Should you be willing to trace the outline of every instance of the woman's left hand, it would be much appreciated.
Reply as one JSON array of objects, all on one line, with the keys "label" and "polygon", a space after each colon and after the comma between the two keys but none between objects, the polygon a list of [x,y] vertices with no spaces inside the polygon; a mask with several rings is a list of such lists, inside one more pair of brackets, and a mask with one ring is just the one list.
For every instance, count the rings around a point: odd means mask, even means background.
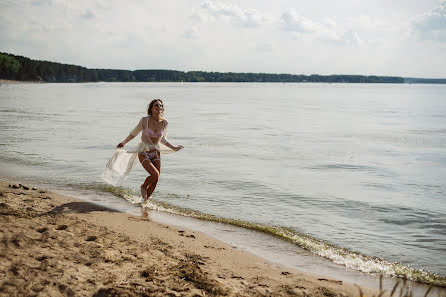
[{"label": "woman's left hand", "polygon": [[181,145],[177,145],[174,149],[176,151],[178,151],[184,148],[185,147]]}]

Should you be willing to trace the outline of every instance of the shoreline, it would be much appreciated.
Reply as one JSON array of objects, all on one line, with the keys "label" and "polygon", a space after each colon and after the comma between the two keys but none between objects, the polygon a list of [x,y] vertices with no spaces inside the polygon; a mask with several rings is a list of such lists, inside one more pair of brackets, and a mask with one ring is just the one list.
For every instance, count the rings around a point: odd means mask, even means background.
[{"label": "shoreline", "polygon": [[40,83],[44,83],[46,82],[34,81],[24,81],[10,80],[0,79],[0,84],[29,84]]},{"label": "shoreline", "polygon": [[[189,296],[206,294],[221,296],[239,295],[243,296],[264,295],[285,296],[359,296],[359,289],[354,285],[334,279],[323,278],[269,262],[246,251],[242,251],[202,233],[155,222],[146,217],[137,217],[81,200],[70,198],[43,190],[23,187],[11,188],[3,179],[0,183],[0,204],[4,257],[0,269],[4,276],[0,289],[0,294],[39,295],[67,294],[70,290],[76,295],[91,295],[102,292],[125,294],[136,296],[149,293],[155,295]],[[378,295],[377,289],[361,288],[367,296]],[[47,281],[58,274],[57,281]]]},{"label": "shoreline", "polygon": [[265,84],[325,84],[333,84],[348,85],[346,84],[361,85],[365,84],[368,85],[413,85],[445,85],[446,83],[419,82],[372,82],[314,82],[310,81],[300,82],[263,81],[243,81],[239,82],[235,81],[231,82],[218,81],[220,82],[208,81],[203,81],[197,82],[191,81],[187,82],[179,81],[96,81],[74,82],[58,82],[36,81],[20,81],[14,80],[0,79],[0,85],[3,84],[61,84],[65,83],[70,84],[80,84],[113,83],[180,83],[185,83],[198,84],[203,83],[216,84],[229,84],[233,83],[244,84],[256,83]]}]

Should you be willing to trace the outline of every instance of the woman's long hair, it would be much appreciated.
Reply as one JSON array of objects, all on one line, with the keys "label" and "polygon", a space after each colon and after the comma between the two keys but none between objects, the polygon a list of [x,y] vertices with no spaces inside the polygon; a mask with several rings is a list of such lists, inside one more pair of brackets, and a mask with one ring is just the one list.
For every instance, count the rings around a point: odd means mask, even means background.
[{"label": "woman's long hair", "polygon": [[[160,99],[153,99],[149,104],[147,109],[147,113],[150,117],[152,114],[152,110],[154,103],[158,101],[161,102],[161,103],[164,108],[164,104],[163,101]],[[164,117],[164,109],[161,113],[161,116]]]}]

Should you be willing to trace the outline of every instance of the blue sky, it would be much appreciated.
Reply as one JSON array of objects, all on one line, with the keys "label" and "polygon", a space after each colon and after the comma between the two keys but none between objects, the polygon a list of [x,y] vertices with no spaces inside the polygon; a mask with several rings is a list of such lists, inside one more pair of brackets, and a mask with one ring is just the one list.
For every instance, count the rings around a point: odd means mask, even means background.
[{"label": "blue sky", "polygon": [[308,74],[340,74],[387,75],[446,78],[446,0],[346,0],[328,1],[324,0],[298,1],[283,0],[267,1],[260,0],[254,1],[169,0],[159,1],[130,0],[126,1],[104,0],[91,1],[43,0],[0,0],[0,50],[33,58],[99,68],[132,69],[160,69],[249,72]]}]

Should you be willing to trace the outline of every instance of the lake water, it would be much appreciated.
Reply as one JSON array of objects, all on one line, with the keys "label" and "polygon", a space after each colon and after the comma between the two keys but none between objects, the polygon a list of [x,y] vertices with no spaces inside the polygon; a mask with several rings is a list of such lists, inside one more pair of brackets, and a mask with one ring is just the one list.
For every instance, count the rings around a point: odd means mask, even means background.
[{"label": "lake water", "polygon": [[[100,202],[125,211],[139,202],[138,191],[146,172],[138,165],[121,189],[105,185],[99,176],[118,143],[124,139],[145,113],[146,106],[152,98],[163,98],[171,143],[184,145],[185,150],[163,157],[161,178],[150,205],[154,209],[242,226],[278,236],[331,261],[363,272],[405,277],[422,282],[446,286],[446,85],[319,84],[227,83],[94,83],[86,84],[0,84],[0,176],[25,178],[92,197]],[[137,146],[136,138],[128,146]]]}]

